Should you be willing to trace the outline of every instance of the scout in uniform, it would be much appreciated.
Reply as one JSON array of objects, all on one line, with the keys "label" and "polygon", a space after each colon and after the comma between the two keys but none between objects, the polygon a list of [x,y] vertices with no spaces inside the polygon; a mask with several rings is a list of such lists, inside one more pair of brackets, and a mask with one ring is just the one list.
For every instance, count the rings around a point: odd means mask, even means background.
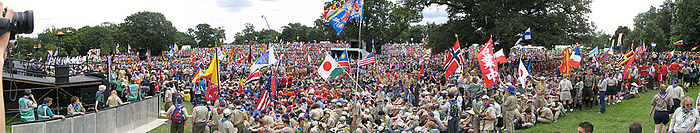
[{"label": "scout in uniform", "polygon": [[195,133],[203,133],[208,132],[206,129],[208,119],[209,111],[208,107],[207,107],[203,104],[205,103],[204,100],[200,100],[202,99],[198,100],[196,105],[193,109],[192,113],[193,125],[192,132]]},{"label": "scout in uniform", "polygon": [[53,98],[46,97],[48,98],[44,98],[44,104],[38,106],[37,111],[38,119],[36,120],[46,120],[54,118],[60,118],[64,120],[65,120],[65,117],[61,115],[55,115],[51,110],[49,107],[52,103]]},{"label": "scout in uniform", "polygon": [[515,131],[514,124],[513,122],[515,119],[520,114],[516,111],[517,105],[518,107],[516,97],[514,93],[516,92],[514,87],[509,85],[507,89],[506,87],[506,96],[504,102],[502,106],[503,110],[503,122],[505,125],[507,131],[505,132],[514,133]]},{"label": "scout in uniform", "polygon": [[19,110],[21,117],[22,121],[27,122],[35,121],[35,116],[33,108],[36,108],[37,106],[36,102],[32,94],[31,95],[31,90],[28,89],[24,91],[24,96],[22,97],[18,100],[19,104]]},{"label": "scout in uniform", "polygon": [[220,133],[237,133],[237,129],[235,128],[231,122],[231,120],[229,119],[232,113],[233,112],[229,109],[225,109],[223,112],[223,119],[222,117],[219,123],[217,132],[218,131]]},{"label": "scout in uniform", "polygon": [[78,97],[73,96],[70,100],[71,102],[72,103],[68,106],[67,111],[68,111],[67,116],[80,115],[85,115],[85,110],[82,105]]}]

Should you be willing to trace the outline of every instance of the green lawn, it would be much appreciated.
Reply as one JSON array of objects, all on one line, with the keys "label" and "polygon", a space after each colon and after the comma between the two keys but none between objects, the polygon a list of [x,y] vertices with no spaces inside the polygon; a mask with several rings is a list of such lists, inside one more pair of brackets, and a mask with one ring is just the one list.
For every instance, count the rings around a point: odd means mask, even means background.
[{"label": "green lawn", "polygon": [[[158,127],[148,132],[157,133],[166,133],[170,132],[170,125],[168,124],[163,124]],[[191,113],[193,106],[190,102],[184,102],[183,105],[186,109],[187,113],[191,115],[193,113]],[[190,120],[187,121],[185,125],[185,133],[192,133],[192,125]],[[161,100],[161,105],[165,105],[164,104]],[[166,111],[168,110],[163,109],[162,110]],[[160,119],[164,119],[166,118],[162,118]],[[163,108],[162,106],[161,108]]]},{"label": "green lawn", "polygon": [[[572,132],[576,132],[578,124],[583,121],[590,121],[594,126],[594,132],[601,132],[605,133],[612,132],[627,132],[629,125],[635,121],[641,122],[642,126],[643,132],[653,132],[654,128],[653,117],[649,116],[651,98],[659,91],[655,90],[646,93],[642,93],[640,98],[636,98],[628,100],[623,100],[623,102],[610,106],[606,106],[607,112],[603,114],[596,114],[600,107],[596,106],[591,109],[566,114],[566,116],[561,118],[556,122],[551,124],[539,124],[530,129],[524,130],[517,130],[517,132],[550,133],[554,131],[558,131],[566,133]],[[684,94],[696,99],[700,89],[697,87],[689,90]]]}]

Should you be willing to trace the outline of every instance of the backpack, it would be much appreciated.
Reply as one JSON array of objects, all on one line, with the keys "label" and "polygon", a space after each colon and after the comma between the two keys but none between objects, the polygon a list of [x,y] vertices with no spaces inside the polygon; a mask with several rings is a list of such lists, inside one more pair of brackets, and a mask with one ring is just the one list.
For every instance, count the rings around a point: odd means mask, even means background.
[{"label": "backpack", "polygon": [[182,106],[181,104],[176,104],[173,113],[172,112],[170,119],[171,117],[172,123],[179,124],[180,124],[184,123],[185,119],[184,120],[184,115],[183,115],[184,113],[182,109],[181,110]]}]

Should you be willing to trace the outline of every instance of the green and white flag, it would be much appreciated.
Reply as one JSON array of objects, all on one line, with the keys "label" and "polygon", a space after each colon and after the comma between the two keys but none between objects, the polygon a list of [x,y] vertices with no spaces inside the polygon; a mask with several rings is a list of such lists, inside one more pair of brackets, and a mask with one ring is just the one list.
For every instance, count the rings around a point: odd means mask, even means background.
[{"label": "green and white flag", "polygon": [[331,57],[327,55],[326,55],[324,60],[322,64],[318,67],[318,73],[324,80],[328,80],[330,78],[335,78],[339,75],[344,71],[343,69],[339,67],[339,65],[336,61],[336,60]]}]

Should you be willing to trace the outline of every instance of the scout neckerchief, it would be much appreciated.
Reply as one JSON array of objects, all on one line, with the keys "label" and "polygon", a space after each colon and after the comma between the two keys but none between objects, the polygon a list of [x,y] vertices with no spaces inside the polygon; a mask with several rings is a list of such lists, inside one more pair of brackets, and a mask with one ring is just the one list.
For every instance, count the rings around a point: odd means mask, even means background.
[{"label": "scout neckerchief", "polygon": [[230,121],[230,119],[228,118],[222,118],[221,122]]},{"label": "scout neckerchief", "polygon": [[72,103],[74,112],[80,112],[79,109],[81,108],[77,108],[80,106],[73,104]]},{"label": "scout neckerchief", "polygon": [[681,121],[681,125],[683,125],[683,124],[687,118],[693,115],[692,111],[693,111],[694,108],[692,108],[688,110],[687,110],[683,108],[682,107],[683,112],[683,116],[681,117],[683,117],[683,121]]}]

